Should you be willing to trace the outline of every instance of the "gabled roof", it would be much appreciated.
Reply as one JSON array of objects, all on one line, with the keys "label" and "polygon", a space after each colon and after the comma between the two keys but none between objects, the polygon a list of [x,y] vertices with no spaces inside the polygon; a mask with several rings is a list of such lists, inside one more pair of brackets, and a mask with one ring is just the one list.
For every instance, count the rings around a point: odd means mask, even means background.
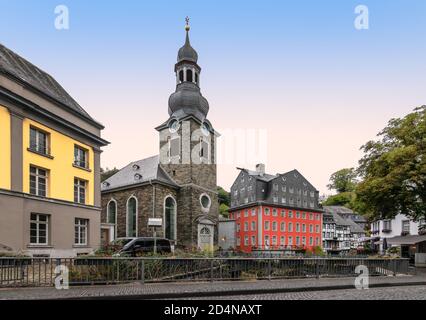
[{"label": "gabled roof", "polygon": [[0,43],[0,72],[26,84],[37,91],[45,95],[68,108],[72,111],[89,120],[96,123],[99,126],[103,126],[97,122],[76,102],[54,78],[28,61],[4,46]]},{"label": "gabled roof", "polygon": [[155,181],[164,183],[174,187],[178,187],[177,183],[162,169],[159,163],[159,155],[132,162],[104,181],[101,187],[101,191],[104,192],[120,188],[130,187],[151,181],[155,182]]}]

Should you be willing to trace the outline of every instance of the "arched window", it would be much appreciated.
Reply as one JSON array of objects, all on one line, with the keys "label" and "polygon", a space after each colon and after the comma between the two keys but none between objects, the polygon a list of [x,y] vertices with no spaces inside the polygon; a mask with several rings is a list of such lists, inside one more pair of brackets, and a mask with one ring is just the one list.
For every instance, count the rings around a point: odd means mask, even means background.
[{"label": "arched window", "polygon": [[186,81],[191,82],[193,81],[193,73],[192,69],[189,69],[186,71],[187,73]]},{"label": "arched window", "polygon": [[199,76],[197,72],[195,74],[195,82],[197,85],[199,81],[198,80]]},{"label": "arched window", "polygon": [[107,216],[107,223],[116,225],[116,217],[117,205],[115,201],[113,200],[112,200],[108,203]]},{"label": "arched window", "polygon": [[128,199],[127,204],[127,210],[126,225],[127,223],[126,229],[127,237],[136,237],[137,235],[137,201],[135,197],[132,197]]},{"label": "arched window", "polygon": [[185,71],[181,70],[179,72],[179,82],[183,82],[184,80],[184,72]]},{"label": "arched window", "polygon": [[205,227],[204,227],[200,230],[200,234],[203,235],[210,235],[210,231],[209,228]]},{"label": "arched window", "polygon": [[167,196],[164,202],[164,228],[165,238],[169,239],[170,240],[176,240],[176,202],[174,198],[170,196]]}]

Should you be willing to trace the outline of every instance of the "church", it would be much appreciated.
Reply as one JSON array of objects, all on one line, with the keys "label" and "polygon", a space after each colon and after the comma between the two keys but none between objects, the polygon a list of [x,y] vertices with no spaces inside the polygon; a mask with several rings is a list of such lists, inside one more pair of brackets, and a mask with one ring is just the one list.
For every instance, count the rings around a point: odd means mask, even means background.
[{"label": "church", "polygon": [[162,218],[162,226],[156,229],[156,236],[171,240],[177,248],[211,250],[217,242],[217,225],[219,216],[217,186],[216,149],[216,140],[219,136],[207,118],[209,104],[200,91],[200,78],[201,68],[198,64],[198,54],[190,44],[189,35],[190,28],[187,19],[185,44],[179,50],[175,66],[176,90],[171,94],[168,104],[168,119],[155,128],[159,134],[159,155],[132,162],[102,183],[101,190],[102,211],[101,218],[101,236],[103,245],[119,237],[150,237],[154,235],[154,229],[148,225],[148,218]]}]

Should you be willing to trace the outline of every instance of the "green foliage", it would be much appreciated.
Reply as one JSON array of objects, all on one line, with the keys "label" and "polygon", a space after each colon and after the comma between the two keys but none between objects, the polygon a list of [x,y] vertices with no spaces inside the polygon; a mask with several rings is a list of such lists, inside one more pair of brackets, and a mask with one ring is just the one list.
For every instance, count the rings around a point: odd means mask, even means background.
[{"label": "green foliage", "polygon": [[113,169],[106,168],[106,169],[101,168],[101,182],[105,181],[107,179],[119,171],[115,166]]},{"label": "green foliage", "polygon": [[364,207],[373,217],[382,218],[393,218],[399,211],[416,220],[426,217],[426,105],[416,109],[402,119],[391,119],[388,124],[378,135],[381,138],[377,141],[369,141],[361,148],[365,155],[360,161],[358,171],[363,180],[356,188],[357,197]]},{"label": "green foliage", "polygon": [[355,200],[355,194],[352,192],[344,192],[328,197],[323,203],[323,205],[328,206],[343,206],[350,207],[352,202]]},{"label": "green foliage", "polygon": [[357,175],[355,170],[353,169],[355,168],[344,168],[332,174],[330,178],[330,182],[331,183],[326,186],[331,190],[335,190],[339,193],[350,192],[354,190],[356,185],[356,179]]},{"label": "green foliage", "polygon": [[221,205],[220,203],[219,209],[220,213],[223,217],[228,218],[229,216],[229,208],[226,204],[222,203]]},{"label": "green foliage", "polygon": [[217,188],[219,201],[219,205],[224,204],[229,208],[230,204],[230,193],[223,189],[222,187],[218,186]]},{"label": "green foliage", "polygon": [[321,246],[316,246],[312,248],[312,253],[317,256],[324,256],[325,254],[325,253],[322,248]]}]

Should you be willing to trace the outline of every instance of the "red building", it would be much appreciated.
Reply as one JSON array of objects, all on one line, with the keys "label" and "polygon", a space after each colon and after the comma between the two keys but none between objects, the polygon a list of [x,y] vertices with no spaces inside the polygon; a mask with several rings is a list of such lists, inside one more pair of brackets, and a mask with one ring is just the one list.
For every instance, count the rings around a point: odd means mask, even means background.
[{"label": "red building", "polygon": [[271,175],[264,173],[264,165],[258,165],[255,172],[243,169],[231,188],[231,200],[230,217],[236,220],[236,249],[246,252],[250,252],[254,249],[269,250],[289,250],[293,251],[301,249],[311,250],[315,247],[322,247],[322,210],[318,203],[318,191],[296,170],[283,174]]}]

